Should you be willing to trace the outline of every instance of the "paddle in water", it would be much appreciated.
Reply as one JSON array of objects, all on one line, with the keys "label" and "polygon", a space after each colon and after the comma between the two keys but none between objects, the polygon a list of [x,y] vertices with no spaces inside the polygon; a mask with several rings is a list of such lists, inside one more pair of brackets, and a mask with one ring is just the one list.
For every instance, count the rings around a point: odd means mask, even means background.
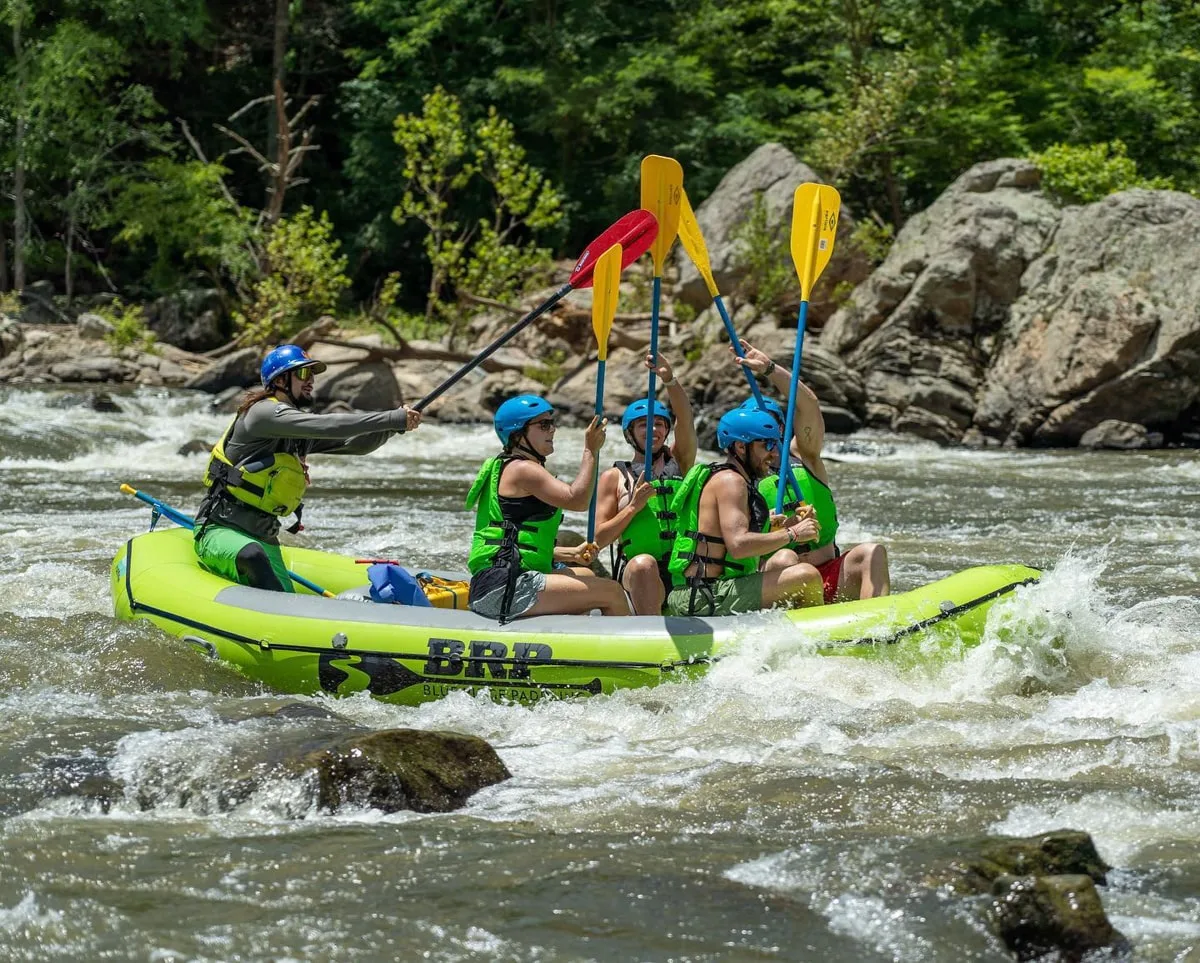
[{"label": "paddle in water", "polygon": [[840,196],[834,187],[806,182],[797,188],[794,195],[790,245],[793,262],[800,280],[801,295],[784,433],[781,448],[779,482],[777,488],[775,511],[779,515],[784,513],[785,482],[790,476],[790,442],[794,429],[794,418],[809,300],[813,287],[832,255],[840,207]]},{"label": "paddle in water", "polygon": [[[658,225],[658,232],[650,249],[654,267],[652,291],[650,346],[649,351],[652,362],[649,373],[647,400],[648,410],[652,411],[656,397],[656,368],[658,361],[659,314],[661,298],[661,279],[666,258],[676,238],[683,192],[683,174],[681,166],[675,159],[656,155],[649,155],[642,160],[640,189],[642,209],[652,213]],[[648,480],[652,479],[652,445],[646,444],[644,477]]]},{"label": "paddle in water", "polygon": [[572,290],[587,288],[593,284],[593,275],[599,257],[614,245],[622,247],[621,268],[629,266],[651,247],[658,233],[658,225],[653,212],[639,209],[628,213],[615,222],[588,245],[578,260],[568,281],[541,304],[479,352],[468,362],[414,405],[415,410],[421,411],[453,386],[534,321],[548,311]]},{"label": "paddle in water", "polygon": [[[141,491],[135,489],[127,484],[122,484],[119,489],[125,494],[130,495],[151,506],[153,510],[151,528],[161,515],[180,527],[193,530],[195,526],[195,521],[192,517]],[[289,570],[288,574],[293,581],[315,593],[325,597],[334,598],[333,593],[324,589],[315,583]]]},{"label": "paddle in water", "polygon": [[[681,194],[681,209],[678,232],[683,247],[704,280],[720,316],[732,348],[738,359],[745,359],[745,353],[712,273],[707,246],[685,190]],[[765,410],[762,395],[754,375],[748,366],[742,365],[742,369],[759,410]],[[796,481],[789,473],[788,482],[798,500],[803,502],[803,496]]]},{"label": "paddle in water", "polygon": [[[594,274],[595,282],[592,307],[592,322],[597,344],[598,359],[595,408],[595,414],[599,419],[604,417],[604,393],[606,364],[609,337],[612,327],[617,305],[622,264],[622,253],[620,245],[613,245],[597,261]],[[598,458],[594,466],[591,497],[588,511],[587,540],[589,550],[594,552],[599,465]]]}]

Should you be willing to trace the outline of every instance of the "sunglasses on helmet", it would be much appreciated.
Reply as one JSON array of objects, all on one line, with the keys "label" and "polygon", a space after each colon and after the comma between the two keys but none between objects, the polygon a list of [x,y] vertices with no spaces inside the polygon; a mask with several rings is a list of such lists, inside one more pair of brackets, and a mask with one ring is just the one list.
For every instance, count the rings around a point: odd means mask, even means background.
[{"label": "sunglasses on helmet", "polygon": [[305,382],[313,378],[315,373],[313,369],[309,367],[301,367],[290,372],[301,382]]}]

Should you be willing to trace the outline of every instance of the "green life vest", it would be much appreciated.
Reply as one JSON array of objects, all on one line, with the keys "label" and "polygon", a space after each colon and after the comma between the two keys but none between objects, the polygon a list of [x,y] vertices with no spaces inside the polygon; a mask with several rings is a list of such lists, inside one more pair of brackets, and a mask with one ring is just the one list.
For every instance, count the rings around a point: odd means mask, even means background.
[{"label": "green life vest", "polygon": [[287,516],[299,510],[308,485],[304,464],[297,455],[286,452],[277,452],[235,465],[226,454],[225,447],[238,420],[236,415],[229,427],[212,450],[204,478],[204,485],[210,489],[217,485],[231,496],[247,505],[274,516]]},{"label": "green life vest", "polygon": [[[736,470],[733,465],[726,463],[696,465],[690,470],[677,491],[671,507],[677,516],[678,529],[672,550],[669,568],[673,575],[682,577],[693,562],[702,561],[709,565],[718,565],[722,570],[717,579],[737,578],[752,574],[758,570],[760,556],[739,559],[730,558],[724,550],[720,556],[708,558],[701,548],[708,545],[725,546],[720,536],[700,532],[698,522],[700,501],[704,487],[715,473],[725,470]],[[770,518],[766,503],[759,492],[752,487],[748,489],[750,528],[764,533],[769,530]]]},{"label": "green life vest", "polygon": [[[618,544],[621,563],[640,554],[649,554],[657,560],[663,560],[670,554],[676,537],[676,515],[671,506],[676,492],[683,481],[678,464],[673,458],[669,458],[661,474],[653,478],[654,494],[644,507],[635,514],[621,535]],[[613,463],[627,483],[627,490],[632,491],[637,475],[630,461]]]},{"label": "green life vest", "polygon": [[[818,540],[797,547],[800,552],[810,552],[835,541],[838,528],[838,520],[835,502],[830,488],[813,474],[802,464],[796,464],[792,469],[792,474],[800,489],[804,504],[812,505],[819,528]],[[774,474],[761,480],[757,486],[773,512],[776,502],[779,475]],[[802,504],[795,501],[794,491],[789,486],[785,496],[785,510],[790,511]]]},{"label": "green life vest", "polygon": [[557,534],[563,515],[562,510],[546,506],[551,511],[546,517],[517,523],[505,518],[500,502],[499,489],[500,476],[505,466],[514,459],[504,456],[495,456],[484,463],[467,496],[466,508],[476,508],[476,524],[468,561],[469,572],[474,575],[490,566],[503,545],[519,553],[520,569],[550,573],[553,566],[553,552]]}]

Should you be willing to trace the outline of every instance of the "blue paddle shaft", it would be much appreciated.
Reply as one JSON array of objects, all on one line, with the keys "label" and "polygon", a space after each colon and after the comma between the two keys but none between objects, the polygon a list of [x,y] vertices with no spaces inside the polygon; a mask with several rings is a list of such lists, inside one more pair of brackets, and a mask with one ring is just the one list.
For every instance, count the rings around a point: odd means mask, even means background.
[{"label": "blue paddle shaft", "polygon": [[656,368],[658,356],[659,314],[661,295],[661,277],[656,275],[653,279],[652,291],[651,332],[649,351],[652,363],[649,374],[648,383],[646,436],[644,444],[645,451],[644,460],[644,478],[650,481],[653,477],[652,472],[653,450],[652,438],[653,420],[652,415],[656,398]]},{"label": "blue paddle shaft", "polygon": [[[595,538],[596,515],[598,492],[599,460],[597,455],[593,469],[592,489],[588,513],[587,543],[594,543]],[[603,406],[606,360],[598,360],[595,408],[596,417],[603,417],[604,410]]]},{"label": "blue paddle shaft", "polygon": [[[714,302],[722,319],[726,332],[736,356],[740,359],[745,359],[745,353],[727,310],[722,296],[718,293],[714,298]],[[765,411],[764,400],[754,375],[748,366],[742,365],[742,369],[752,393],[760,411]],[[788,484],[799,501],[803,501],[803,496],[799,488],[798,482],[789,473],[787,479]]]},{"label": "blue paddle shaft", "polygon": [[[744,359],[745,353],[727,310],[722,296],[718,293],[714,298],[714,302],[724,325],[729,340],[737,358]],[[754,398],[761,411],[763,407],[763,397],[753,373],[747,366],[741,365],[742,369]]]},{"label": "blue paddle shaft", "polygon": [[[134,491],[134,497],[149,505],[162,515],[177,525],[186,529],[193,530],[195,526],[195,519],[179,511],[157,499],[141,491]],[[301,576],[289,570],[288,573],[292,580],[314,592],[319,595],[325,595],[325,590],[318,585]]]},{"label": "blue paddle shaft", "polygon": [[794,429],[794,416],[797,393],[799,389],[799,378],[808,307],[808,300],[800,302],[797,332],[789,390],[785,429],[781,448],[779,481],[776,496],[776,514],[783,514],[786,482],[791,476],[789,461],[790,451],[790,442]]}]

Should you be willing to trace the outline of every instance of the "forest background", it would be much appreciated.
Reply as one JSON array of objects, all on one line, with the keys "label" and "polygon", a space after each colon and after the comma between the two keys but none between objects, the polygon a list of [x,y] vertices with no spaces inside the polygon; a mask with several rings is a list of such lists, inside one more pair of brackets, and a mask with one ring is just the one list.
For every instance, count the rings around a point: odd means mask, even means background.
[{"label": "forest background", "polygon": [[698,204],[728,169],[764,142],[780,141],[840,189],[860,223],[857,242],[880,261],[894,232],[974,162],[1004,156],[1035,157],[1049,189],[1065,202],[1089,201],[1134,185],[1200,190],[1200,11],[1191,0],[621,0],[274,0],[0,0],[0,310],[33,282],[51,282],[58,298],[109,314],[120,338],[140,337],[141,304],[190,287],[219,290],[231,333],[245,343],[277,341],[329,311],[408,336],[454,335],[474,310],[544,283],[552,256],[574,257],[594,234],[637,203],[638,163],[647,152],[672,155],[683,163],[689,193]]}]

